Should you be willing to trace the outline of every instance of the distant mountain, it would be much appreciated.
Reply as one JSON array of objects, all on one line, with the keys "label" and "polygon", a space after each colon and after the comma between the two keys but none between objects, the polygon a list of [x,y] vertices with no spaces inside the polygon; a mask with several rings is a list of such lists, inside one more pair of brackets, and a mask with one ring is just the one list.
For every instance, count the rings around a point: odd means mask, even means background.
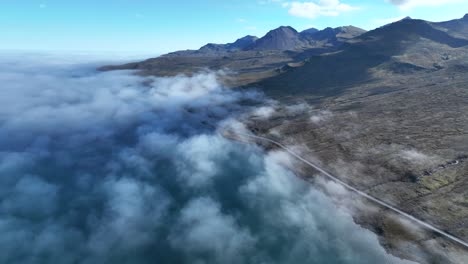
[{"label": "distant mountain", "polygon": [[258,37],[249,35],[240,39],[239,39],[229,46],[228,48],[242,50],[247,48],[253,45],[258,39]]},{"label": "distant mountain", "polygon": [[458,37],[460,37],[468,39],[468,14],[467,14],[462,18],[444,22],[432,23],[433,26],[445,31],[448,33]]},{"label": "distant mountain", "polygon": [[390,53],[402,46],[402,41],[408,42],[411,41],[418,42],[421,37],[441,44],[445,44],[451,47],[459,47],[467,45],[467,40],[465,39],[455,37],[442,30],[433,26],[434,24],[428,21],[413,19],[404,19],[386,26],[375,29],[359,36],[352,40],[356,43],[360,42],[368,48],[373,49],[383,49]]},{"label": "distant mountain", "polygon": [[365,30],[356,27],[350,26],[334,28],[327,28],[323,30],[312,28],[305,30],[300,33],[290,26],[282,26],[268,32],[266,35],[261,38],[249,35],[239,39],[232,43],[222,44],[218,44],[210,43],[202,47],[198,50],[190,50],[173,52],[166,55],[170,57],[191,56],[221,56],[226,53],[230,53],[240,51],[299,51],[316,48],[336,48],[349,40],[366,32]]},{"label": "distant mountain", "polygon": [[[464,18],[441,23],[435,23],[414,19],[404,19],[365,33],[350,39],[340,48],[340,52],[335,53],[312,56],[300,67],[292,68],[274,77],[262,81],[258,84],[268,90],[279,92],[284,87],[288,87],[287,94],[332,94],[359,83],[368,82],[377,77],[372,73],[379,73],[387,79],[391,76],[421,74],[428,74],[439,71],[468,71],[468,34],[464,31],[468,23],[468,19],[466,15]],[[336,32],[331,29],[326,29],[312,35],[317,39],[331,39]]]},{"label": "distant mountain", "polygon": [[302,64],[304,60],[312,56],[335,51],[351,39],[365,32],[364,30],[352,26],[320,30],[312,28],[299,32],[290,26],[283,26],[268,32],[262,39],[254,36],[245,36],[232,43],[222,44],[207,44],[197,50],[186,50],[174,52],[139,62],[130,63],[123,65],[110,65],[101,67],[100,70],[104,71],[126,69],[138,70],[141,75],[171,76],[183,73],[190,74],[205,69],[220,70],[229,69],[238,74],[228,86],[237,86],[257,82],[262,79],[271,77],[292,67],[297,67]]},{"label": "distant mountain", "polygon": [[198,50],[204,52],[209,51],[236,51],[243,50],[253,45],[258,39],[258,37],[249,35],[234,41],[236,42],[225,44],[213,44],[211,43],[204,46]]},{"label": "distant mountain", "polygon": [[263,37],[257,40],[254,45],[247,49],[254,50],[294,50],[304,48],[306,45],[301,38],[299,33],[293,28],[289,26],[282,26],[278,28],[270,31]]},{"label": "distant mountain", "polygon": [[301,35],[312,34],[313,34],[319,31],[318,29],[314,28],[310,28],[305,30],[304,30],[300,32]]},{"label": "distant mountain", "polygon": [[323,30],[318,30],[314,28],[305,30],[299,33],[293,27],[280,27],[267,33],[264,37],[260,38],[250,49],[255,50],[302,50],[312,48],[337,47],[349,40],[366,32],[365,30],[351,26],[345,26],[347,27],[327,28]]},{"label": "distant mountain", "polygon": [[105,66],[100,70],[134,69],[145,75],[170,76],[182,73],[189,74],[205,69],[218,70],[230,69],[236,76],[230,86],[236,86],[255,83],[264,87],[266,91],[276,90],[282,94],[284,87],[288,87],[287,92],[300,94],[323,93],[332,93],[336,90],[345,89],[357,83],[364,83],[374,78],[388,78],[393,75],[406,76],[438,72],[458,73],[468,71],[468,15],[460,19],[436,23],[408,18],[387,25],[368,32],[352,26],[325,29],[321,30],[309,29],[299,33],[294,28],[285,26],[272,30],[260,39],[253,36],[247,36],[227,44],[208,44],[197,50],[179,51],[144,61],[114,66]]},{"label": "distant mountain", "polygon": [[346,42],[351,39],[356,37],[366,32],[365,30],[352,26],[346,26],[342,27],[332,28],[329,27],[319,31],[312,32],[308,31],[304,31],[300,34],[303,40],[307,41],[309,46],[317,47],[320,46],[338,46]]}]

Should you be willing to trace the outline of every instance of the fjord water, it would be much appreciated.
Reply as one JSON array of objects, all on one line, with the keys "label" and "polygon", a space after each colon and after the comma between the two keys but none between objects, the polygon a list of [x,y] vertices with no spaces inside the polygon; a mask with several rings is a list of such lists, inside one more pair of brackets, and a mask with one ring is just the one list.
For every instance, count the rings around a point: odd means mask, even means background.
[{"label": "fjord water", "polygon": [[342,210],[323,193],[299,179],[282,165],[291,163],[290,157],[280,152],[267,153],[256,147],[227,140],[215,131],[221,124],[234,123],[237,116],[251,110],[247,102],[260,102],[265,99],[260,93],[253,91],[235,91],[223,88],[217,81],[215,73],[201,73],[193,77],[147,78],[138,77],[128,71],[100,72],[94,70],[103,59],[65,55],[11,53],[1,55],[0,70],[0,230],[0,263],[407,263],[386,253],[374,234],[356,225],[349,214]]}]

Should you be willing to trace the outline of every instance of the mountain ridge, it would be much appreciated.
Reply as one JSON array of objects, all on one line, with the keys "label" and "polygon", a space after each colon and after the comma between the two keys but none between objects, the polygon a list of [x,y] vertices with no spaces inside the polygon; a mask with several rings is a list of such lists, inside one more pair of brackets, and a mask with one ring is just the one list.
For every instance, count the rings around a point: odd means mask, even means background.
[{"label": "mountain ridge", "polygon": [[[100,70],[129,69],[140,70],[142,75],[174,75],[181,72],[189,74],[204,69],[218,70],[229,69],[237,74],[230,86],[239,86],[257,83],[269,82],[270,87],[276,87],[280,82],[283,87],[289,82],[278,81],[295,72],[296,75],[289,86],[293,87],[302,79],[302,83],[296,89],[303,89],[307,82],[317,84],[314,86],[324,88],[367,79],[369,70],[376,69],[392,72],[408,73],[438,70],[445,67],[453,67],[458,70],[464,69],[463,63],[450,65],[452,58],[459,58],[459,51],[453,49],[465,47],[468,43],[468,21],[466,17],[440,23],[408,18],[368,31],[351,26],[346,26],[319,30],[311,29],[300,32],[289,26],[282,26],[272,30],[261,38],[247,36],[232,43],[224,44],[208,44],[195,51],[179,51],[144,61],[117,66],[105,66]],[[429,52],[417,52],[415,47],[419,47]]]},{"label": "mountain ridge", "polygon": [[162,56],[204,56],[213,55],[218,56],[224,53],[228,53],[238,51],[266,51],[270,50],[287,51],[297,51],[314,48],[337,47],[350,39],[366,32],[365,30],[352,26],[344,26],[335,28],[330,31],[331,28],[326,28],[322,30],[311,28],[299,32],[291,26],[281,26],[267,32],[264,36],[260,38],[248,35],[238,39],[234,43],[221,44],[209,43],[196,50],[175,51]]},{"label": "mountain ridge", "polygon": [[199,49],[199,51],[210,50],[219,50],[217,51],[224,50],[233,51],[238,50],[242,50],[254,44],[258,37],[249,35],[246,36],[238,39],[235,42],[231,43],[223,44],[219,44],[209,43]]},{"label": "mountain ridge", "polygon": [[375,77],[370,73],[374,71],[385,72],[389,74],[413,74],[417,72],[432,72],[451,67],[452,62],[459,66],[458,57],[468,57],[465,52],[458,50],[460,48],[468,48],[468,39],[458,37],[434,26],[432,22],[415,19],[404,19],[367,32],[348,41],[337,53],[319,55],[310,57],[302,67],[298,67],[268,79],[261,81],[260,85],[276,91],[281,87],[288,86],[288,91],[303,94],[317,93],[322,95],[339,92],[348,87],[358,83],[371,81]]}]

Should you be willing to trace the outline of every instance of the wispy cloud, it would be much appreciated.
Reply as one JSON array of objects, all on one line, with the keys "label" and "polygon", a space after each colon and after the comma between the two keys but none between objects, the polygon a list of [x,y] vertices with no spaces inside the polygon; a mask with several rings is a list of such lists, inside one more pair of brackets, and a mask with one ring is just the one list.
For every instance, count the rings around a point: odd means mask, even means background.
[{"label": "wispy cloud", "polygon": [[468,0],[385,0],[388,2],[399,7],[400,9],[404,10],[408,10],[416,7],[433,6],[440,6],[448,4],[461,3],[468,3]]},{"label": "wispy cloud", "polygon": [[289,9],[289,14],[293,16],[308,18],[313,19],[322,16],[337,16],[343,13],[348,12],[359,9],[357,6],[353,6],[343,3],[339,0],[317,0],[319,1],[299,2],[286,2],[282,4],[284,7]]},{"label": "wispy cloud", "polygon": [[276,3],[281,3],[286,1],[284,0],[262,0],[258,1],[259,4],[263,4]]},{"label": "wispy cloud", "polygon": [[248,26],[244,28],[246,29],[245,30],[253,31],[257,30],[257,27],[253,26]]}]

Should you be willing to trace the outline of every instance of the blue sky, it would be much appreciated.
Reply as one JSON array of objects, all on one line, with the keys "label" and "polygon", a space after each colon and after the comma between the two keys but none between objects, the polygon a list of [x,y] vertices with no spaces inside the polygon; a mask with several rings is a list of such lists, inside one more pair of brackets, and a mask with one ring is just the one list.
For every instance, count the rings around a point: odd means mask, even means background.
[{"label": "blue sky", "polygon": [[141,0],[83,0],[75,1],[53,0],[2,0],[0,11],[0,31],[2,35],[0,49],[35,50],[112,51],[125,51],[157,54],[175,50],[197,48],[208,42],[221,43],[230,42],[247,34],[261,36],[269,30],[282,25],[291,25],[299,31],[310,27],[323,28],[329,26],[353,25],[367,29],[372,29],[391,21],[406,16],[434,21],[439,21],[462,17],[468,10],[468,0],[321,0],[299,1],[267,0],[187,0],[183,1]]}]

